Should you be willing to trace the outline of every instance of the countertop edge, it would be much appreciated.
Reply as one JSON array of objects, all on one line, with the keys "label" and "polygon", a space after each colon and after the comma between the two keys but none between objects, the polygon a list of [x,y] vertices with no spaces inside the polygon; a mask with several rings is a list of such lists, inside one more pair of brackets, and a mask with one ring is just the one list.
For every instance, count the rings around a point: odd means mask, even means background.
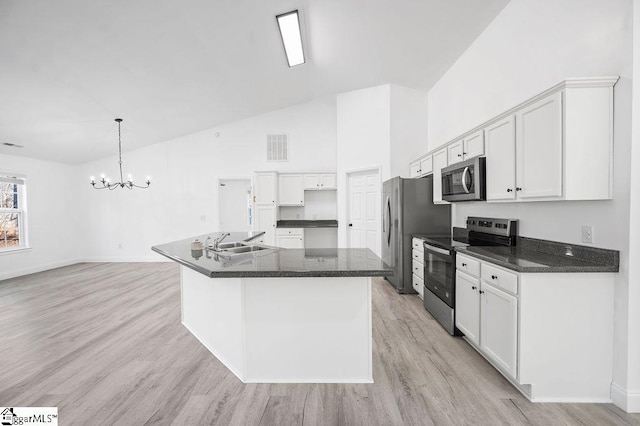
[{"label": "countertop edge", "polygon": [[529,267],[523,267],[514,265],[510,263],[499,260],[489,256],[466,250],[465,248],[457,248],[456,252],[472,257],[489,262],[507,269],[520,273],[599,273],[614,273],[619,272],[619,267],[608,265],[577,266],[537,267],[533,266]]}]

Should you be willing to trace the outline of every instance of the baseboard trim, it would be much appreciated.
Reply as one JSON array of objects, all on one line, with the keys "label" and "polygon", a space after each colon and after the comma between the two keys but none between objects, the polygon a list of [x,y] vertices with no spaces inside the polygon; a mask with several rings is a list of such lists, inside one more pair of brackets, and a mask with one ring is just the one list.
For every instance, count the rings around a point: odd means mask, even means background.
[{"label": "baseboard trim", "polygon": [[44,264],[32,266],[18,270],[6,273],[0,274],[0,281],[19,277],[62,267],[72,265],[83,261],[79,259],[68,259],[66,260],[46,263]]},{"label": "baseboard trim", "polygon": [[612,382],[611,389],[611,398],[614,404],[628,413],[640,413],[640,390],[627,390],[616,384]]},{"label": "baseboard trim", "polygon": [[123,256],[125,257],[91,257],[82,259],[81,262],[88,263],[138,263],[155,262],[153,263],[162,262],[171,262],[171,260],[167,258],[160,256],[147,256],[129,257]]}]

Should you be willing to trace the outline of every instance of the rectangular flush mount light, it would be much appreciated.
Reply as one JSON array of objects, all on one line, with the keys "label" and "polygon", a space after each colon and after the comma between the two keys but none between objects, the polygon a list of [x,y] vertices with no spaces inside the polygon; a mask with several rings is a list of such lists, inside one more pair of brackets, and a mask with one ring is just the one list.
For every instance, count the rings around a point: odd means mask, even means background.
[{"label": "rectangular flush mount light", "polygon": [[288,63],[290,67],[305,63],[304,53],[303,51],[300,27],[299,21],[298,10],[293,11],[282,14],[276,16]]}]

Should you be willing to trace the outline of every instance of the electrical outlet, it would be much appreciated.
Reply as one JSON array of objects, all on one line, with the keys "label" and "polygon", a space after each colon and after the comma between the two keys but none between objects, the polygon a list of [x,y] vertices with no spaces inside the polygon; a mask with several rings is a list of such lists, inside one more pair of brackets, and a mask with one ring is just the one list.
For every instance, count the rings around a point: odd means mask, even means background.
[{"label": "electrical outlet", "polygon": [[200,218],[201,221],[206,221],[207,219],[206,215],[201,215]]},{"label": "electrical outlet", "polygon": [[593,243],[593,227],[589,225],[584,225],[586,226],[582,226],[582,242],[585,243]]}]

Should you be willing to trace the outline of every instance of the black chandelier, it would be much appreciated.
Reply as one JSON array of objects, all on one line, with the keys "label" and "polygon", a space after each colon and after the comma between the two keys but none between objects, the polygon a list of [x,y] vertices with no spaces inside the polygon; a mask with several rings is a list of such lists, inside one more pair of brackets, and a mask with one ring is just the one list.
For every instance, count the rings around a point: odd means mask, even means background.
[{"label": "black chandelier", "polygon": [[[94,189],[107,189],[111,190],[115,189],[119,187],[122,188],[133,189],[134,187],[139,188],[148,188],[150,185],[150,179],[148,176],[146,182],[146,186],[137,185],[133,183],[131,174],[128,175],[128,180],[125,182],[123,178],[122,165],[121,130],[121,122],[124,120],[120,118],[116,118],[115,120],[118,124],[119,155],[119,162],[118,160],[120,175],[120,181],[113,183],[110,182],[109,178],[106,178],[104,174],[101,175],[101,179],[96,187],[95,179],[92,175],[90,184],[92,185]],[[102,186],[98,185],[102,183]]]}]

